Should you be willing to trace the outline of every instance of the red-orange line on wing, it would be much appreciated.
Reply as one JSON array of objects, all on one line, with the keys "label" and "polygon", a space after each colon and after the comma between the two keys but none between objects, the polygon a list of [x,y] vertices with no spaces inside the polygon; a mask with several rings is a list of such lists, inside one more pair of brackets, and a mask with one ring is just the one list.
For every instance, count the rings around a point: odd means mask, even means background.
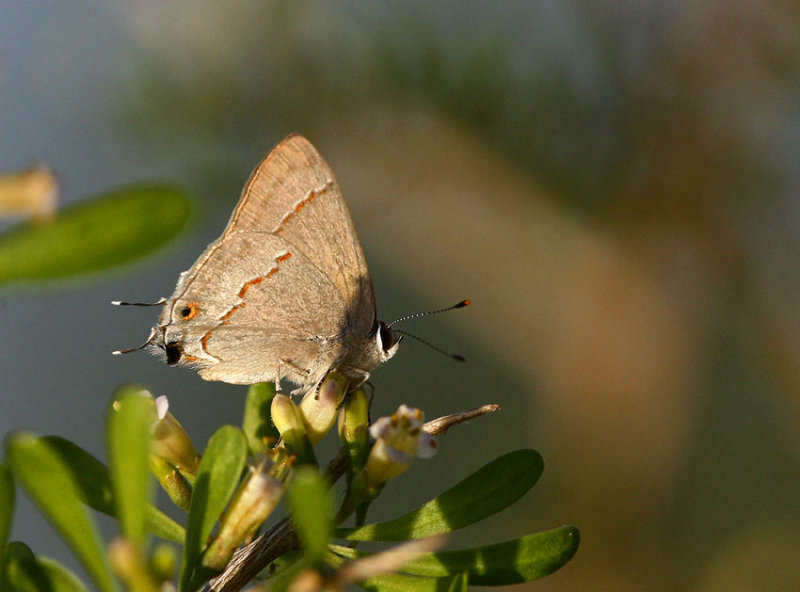
[{"label": "red-orange line on wing", "polygon": [[201,345],[203,349],[207,354],[211,355],[207,348],[209,338],[211,337],[212,331],[208,331],[203,337],[201,340]]},{"label": "red-orange line on wing", "polygon": [[226,313],[221,317],[220,316],[220,321],[225,322],[238,310],[244,307],[245,303],[243,302],[233,307]]},{"label": "red-orange line on wing", "polygon": [[243,285],[238,294],[238,296],[241,300],[244,296],[247,291],[251,286],[256,285],[262,282],[265,278],[263,275],[249,281]]},{"label": "red-orange line on wing", "polygon": [[274,231],[275,234],[279,233],[289,221],[293,218],[307,205],[317,197],[326,193],[331,185],[330,181],[321,189],[317,191],[311,190],[308,196],[297,204],[294,209],[285,216]]}]

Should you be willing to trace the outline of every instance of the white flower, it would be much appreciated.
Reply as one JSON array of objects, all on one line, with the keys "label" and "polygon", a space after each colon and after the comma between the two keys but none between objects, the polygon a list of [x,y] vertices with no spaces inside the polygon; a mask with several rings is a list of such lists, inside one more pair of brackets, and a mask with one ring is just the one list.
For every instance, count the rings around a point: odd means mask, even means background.
[{"label": "white flower", "polygon": [[435,454],[437,444],[434,438],[422,430],[424,423],[424,415],[421,410],[402,405],[391,417],[381,417],[369,427],[370,434],[375,440],[366,464],[367,479],[370,486],[375,487],[406,471],[415,457],[427,458]]}]

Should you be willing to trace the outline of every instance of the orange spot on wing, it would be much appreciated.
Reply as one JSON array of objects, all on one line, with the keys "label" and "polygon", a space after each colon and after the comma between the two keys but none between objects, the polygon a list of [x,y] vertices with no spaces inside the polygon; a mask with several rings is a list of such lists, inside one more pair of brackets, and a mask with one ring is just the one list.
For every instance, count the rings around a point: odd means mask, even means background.
[{"label": "orange spot on wing", "polygon": [[276,258],[276,262],[282,262],[287,260],[293,255],[289,252],[286,253]]},{"label": "orange spot on wing", "polygon": [[197,316],[199,311],[199,307],[198,303],[194,302],[190,302],[183,306],[180,310],[180,316],[182,320],[190,320]]}]

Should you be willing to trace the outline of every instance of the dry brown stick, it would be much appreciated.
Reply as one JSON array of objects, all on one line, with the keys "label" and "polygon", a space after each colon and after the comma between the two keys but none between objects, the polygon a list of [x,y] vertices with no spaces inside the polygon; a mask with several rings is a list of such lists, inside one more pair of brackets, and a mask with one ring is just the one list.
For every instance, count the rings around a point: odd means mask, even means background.
[{"label": "dry brown stick", "polygon": [[488,404],[482,406],[457,413],[440,417],[425,423],[423,427],[424,431],[432,435],[444,435],[451,426],[476,418],[482,415],[496,411],[500,409],[500,405],[494,404]]},{"label": "dry brown stick", "polygon": [[[283,554],[299,547],[299,542],[287,515],[246,546],[238,550],[221,574],[207,583],[203,590],[205,592],[237,592],[250,582],[256,575]],[[499,405],[491,404],[445,416],[426,422],[423,427],[424,431],[432,435],[443,435],[452,426],[500,409]],[[343,448],[329,464],[326,473],[331,482],[335,482],[345,473],[347,466],[347,458]]]}]

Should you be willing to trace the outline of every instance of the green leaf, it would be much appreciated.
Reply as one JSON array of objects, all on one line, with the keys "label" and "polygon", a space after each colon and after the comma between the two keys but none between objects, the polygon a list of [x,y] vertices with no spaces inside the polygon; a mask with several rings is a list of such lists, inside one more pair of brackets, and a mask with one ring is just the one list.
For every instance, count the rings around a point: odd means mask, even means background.
[{"label": "green leaf", "polygon": [[154,403],[151,397],[139,387],[128,386],[121,389],[110,408],[107,423],[107,443],[111,469],[112,486],[115,494],[118,517],[122,534],[142,552],[145,536],[147,508],[152,495],[152,483],[150,476],[148,463],[151,440],[150,436],[155,417]]},{"label": "green leaf", "polygon": [[6,546],[12,522],[15,505],[15,493],[13,477],[11,472],[5,464],[0,463],[0,590],[4,589],[4,580],[5,570],[2,568],[5,564],[6,550]]},{"label": "green leaf", "polygon": [[[404,564],[401,570],[405,574],[435,578],[439,578],[467,572],[470,585],[489,586],[499,586],[535,580],[556,571],[571,559],[579,546],[579,532],[575,527],[566,526],[504,542],[468,549],[428,553],[415,558]],[[331,550],[340,556],[355,560],[372,554],[345,547],[331,545]]]},{"label": "green leaf", "polygon": [[309,467],[301,467],[296,472],[286,493],[289,510],[304,551],[306,563],[310,565],[318,565],[326,555],[327,548],[333,529],[333,503],[331,499],[329,485],[319,474],[317,470]]},{"label": "green leaf", "polygon": [[461,585],[462,578],[458,576],[443,578],[436,578],[420,577],[397,574],[387,574],[370,578],[359,583],[361,587],[369,591],[382,592],[450,592],[454,590],[462,590]]},{"label": "green leaf", "polygon": [[237,486],[244,468],[247,451],[246,438],[241,430],[233,426],[222,426],[210,439],[198,468],[187,521],[187,532],[180,578],[179,590],[187,590],[191,582],[192,575],[203,546]]},{"label": "green leaf", "polygon": [[106,270],[138,259],[160,248],[179,232],[188,219],[190,207],[185,195],[173,188],[153,185],[139,185],[113,191],[97,198],[86,200],[62,210],[52,223],[36,225],[20,225],[0,237],[0,284],[11,281],[50,280]]},{"label": "green leaf", "polygon": [[[95,457],[72,442],[57,436],[46,436],[41,438],[59,455],[62,461],[69,469],[76,481],[79,499],[88,506],[105,514],[116,517],[116,507],[108,468]],[[185,537],[185,529],[152,505],[147,505],[146,527],[149,532],[166,540],[183,544]]]},{"label": "green leaf", "polygon": [[538,452],[527,448],[507,453],[486,465],[442,494],[412,512],[387,522],[367,525],[351,529],[339,529],[335,537],[355,540],[399,541],[424,537],[449,532],[477,522],[511,505],[529,490],[543,473],[544,463]]},{"label": "green leaf", "polygon": [[243,430],[247,438],[250,454],[254,456],[267,450],[263,440],[270,439],[277,442],[279,435],[270,418],[270,405],[276,391],[273,383],[256,383],[249,387],[245,408],[243,423]]},{"label": "green leaf", "polygon": [[148,532],[165,540],[177,543],[183,545],[185,541],[186,532],[184,528],[152,505],[147,506],[146,527]]},{"label": "green leaf", "polygon": [[8,561],[6,565],[8,589],[13,592],[87,592],[87,589],[74,573],[64,566],[52,559],[40,556],[36,557],[28,547],[20,542],[15,542],[8,545]]},{"label": "green leaf", "polygon": [[464,572],[459,574],[454,575],[451,579],[449,588],[447,592],[467,592],[468,588],[469,581],[469,577],[468,573]]},{"label": "green leaf", "polygon": [[41,511],[72,550],[99,590],[106,591],[114,590],[111,574],[96,527],[78,498],[78,487],[67,465],[63,463],[59,455],[41,439],[27,432],[13,435],[6,443],[6,455],[8,463],[15,476]]},{"label": "green leaf", "polygon": [[47,574],[39,564],[32,550],[22,542],[10,542],[6,549],[7,562],[5,566],[5,576],[8,587],[15,592],[28,592],[49,591],[49,583]]},{"label": "green leaf", "polygon": [[39,564],[44,570],[47,575],[48,579],[51,583],[53,592],[88,592],[88,590],[80,579],[71,571],[67,567],[55,560],[44,556],[37,556],[37,560]]}]

